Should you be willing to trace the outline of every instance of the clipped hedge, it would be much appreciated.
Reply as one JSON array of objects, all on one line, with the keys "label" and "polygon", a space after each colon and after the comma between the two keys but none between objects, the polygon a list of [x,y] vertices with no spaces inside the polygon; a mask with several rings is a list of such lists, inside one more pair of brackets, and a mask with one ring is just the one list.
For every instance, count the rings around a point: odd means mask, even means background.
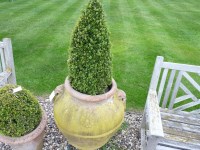
[{"label": "clipped hedge", "polygon": [[40,105],[35,97],[27,90],[23,88],[21,89],[23,90],[13,94],[13,89],[17,87],[19,87],[15,85],[7,85],[2,88],[0,88],[0,134],[7,136],[16,137],[22,136],[34,130],[39,124],[41,120],[42,115],[42,111]]},{"label": "clipped hedge", "polygon": [[74,31],[72,36],[72,40],[69,52],[68,66],[69,70],[69,79],[72,87],[76,90],[82,93],[93,95],[103,94],[112,82],[112,62],[110,48],[111,46],[109,38],[109,33],[105,23],[104,14],[102,6],[98,0],[90,0],[86,8],[83,12],[81,17]]}]

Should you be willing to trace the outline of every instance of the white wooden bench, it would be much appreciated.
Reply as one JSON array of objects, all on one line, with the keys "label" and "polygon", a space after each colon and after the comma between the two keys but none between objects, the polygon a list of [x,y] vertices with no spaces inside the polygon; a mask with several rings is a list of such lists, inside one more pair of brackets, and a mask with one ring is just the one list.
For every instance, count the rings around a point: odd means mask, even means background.
[{"label": "white wooden bench", "polygon": [[16,79],[14,63],[12,47],[11,40],[9,38],[5,38],[1,41],[0,42],[0,87],[4,86],[6,84],[16,84]]},{"label": "white wooden bench", "polygon": [[158,56],[156,60],[148,94],[143,117],[141,125],[141,148],[144,150],[200,150],[200,85],[200,66],[173,63],[169,62],[164,62],[164,57]]}]

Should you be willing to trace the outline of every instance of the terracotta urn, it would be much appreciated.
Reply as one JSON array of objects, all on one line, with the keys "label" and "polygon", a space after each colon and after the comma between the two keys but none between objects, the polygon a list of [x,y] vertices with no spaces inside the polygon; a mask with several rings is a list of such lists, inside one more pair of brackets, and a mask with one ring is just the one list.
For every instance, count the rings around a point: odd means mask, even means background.
[{"label": "terracotta urn", "polygon": [[57,88],[58,93],[59,93],[56,97],[54,101],[54,118],[57,125],[59,129],[67,139],[69,143],[79,149],[86,150],[93,150],[101,147],[108,142],[108,141],[116,132],[120,127],[123,122],[124,118],[125,106],[126,95],[122,90],[118,90],[116,83],[113,78],[111,89],[107,93],[100,95],[93,96],[80,93],[72,88],[68,79],[66,79],[64,84],[61,90],[61,87]]},{"label": "terracotta urn", "polygon": [[42,150],[43,144],[43,138],[45,133],[45,129],[47,122],[47,117],[45,112],[42,108],[42,118],[40,123],[37,128],[30,133],[26,135],[19,137],[12,137],[4,136],[0,135],[0,141],[5,143],[9,145],[15,150]]}]

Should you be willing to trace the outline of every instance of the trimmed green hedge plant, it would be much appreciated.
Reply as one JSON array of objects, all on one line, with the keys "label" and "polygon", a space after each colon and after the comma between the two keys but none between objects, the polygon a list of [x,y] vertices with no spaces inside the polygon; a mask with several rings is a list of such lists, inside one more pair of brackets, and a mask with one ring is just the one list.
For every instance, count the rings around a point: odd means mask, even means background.
[{"label": "trimmed green hedge plant", "polygon": [[7,136],[13,137],[17,137],[22,136],[34,130],[39,124],[41,120],[42,115],[42,111],[37,99],[27,90],[23,88],[22,87],[22,91],[17,92],[13,94],[13,89],[17,87],[19,87],[15,85],[7,85],[0,89],[0,134]]},{"label": "trimmed green hedge plant", "polygon": [[86,8],[83,12],[81,17],[74,31],[72,36],[72,40],[69,52],[68,69],[69,67],[69,79],[72,87],[79,92],[91,95],[96,95],[105,93],[106,89],[111,85],[112,81],[112,64],[110,48],[111,46],[109,38],[109,33],[105,23],[104,14],[102,6],[98,0],[90,0]]}]

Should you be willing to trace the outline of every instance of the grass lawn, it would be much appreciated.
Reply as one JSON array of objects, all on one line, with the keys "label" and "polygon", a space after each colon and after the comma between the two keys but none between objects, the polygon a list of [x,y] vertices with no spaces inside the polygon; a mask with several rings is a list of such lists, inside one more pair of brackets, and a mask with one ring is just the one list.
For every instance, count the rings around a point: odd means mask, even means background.
[{"label": "grass lawn", "polygon": [[[129,109],[134,108],[141,109],[144,105],[152,71],[156,56],[160,55],[164,56],[167,61],[177,62],[200,65],[200,4],[198,0],[158,0],[146,0],[142,1],[138,0],[102,0],[106,15],[107,22],[111,35],[113,59],[113,75],[118,84],[118,87],[124,90],[127,94],[127,105]],[[89,0],[33,0],[29,1],[25,0],[14,0],[12,3],[7,0],[0,0],[0,39],[7,37],[12,38],[17,79],[17,83],[29,89],[38,95],[43,95],[48,94],[58,85],[62,83],[67,75],[67,51],[69,46],[71,33],[78,19],[83,8]]]}]

